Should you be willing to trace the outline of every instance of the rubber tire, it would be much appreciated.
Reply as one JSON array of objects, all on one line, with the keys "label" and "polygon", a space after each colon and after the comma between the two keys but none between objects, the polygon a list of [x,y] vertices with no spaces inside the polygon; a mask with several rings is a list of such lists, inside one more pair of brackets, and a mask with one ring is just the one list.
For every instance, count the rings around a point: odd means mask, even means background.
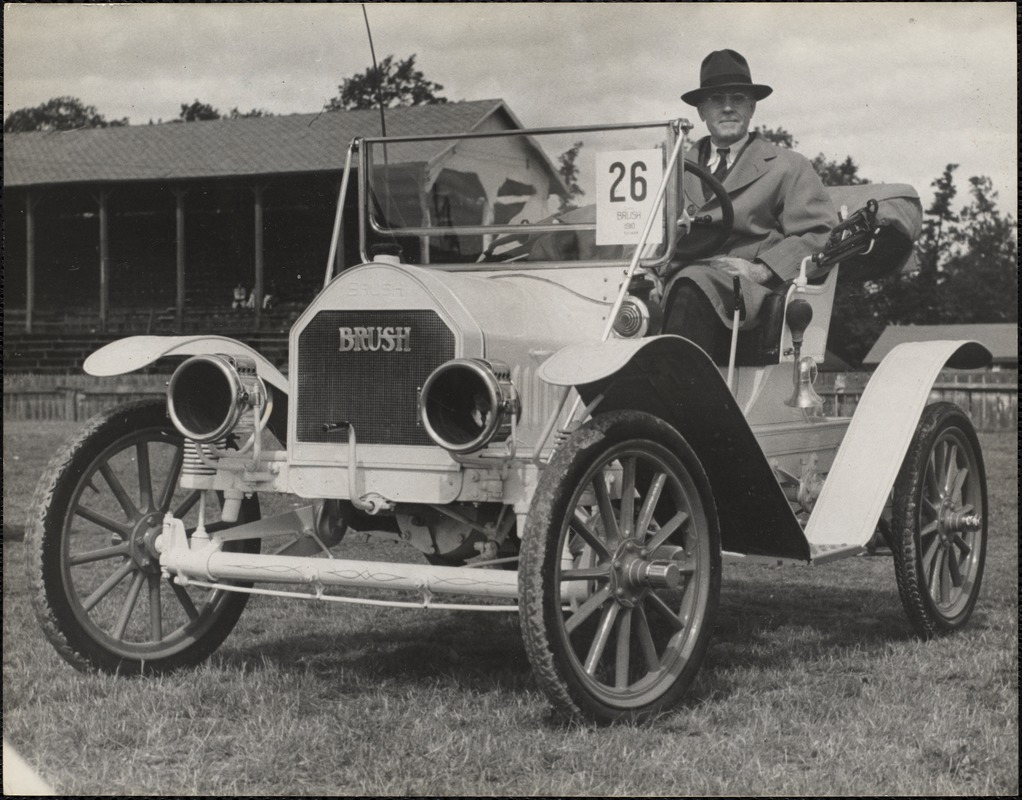
[{"label": "rubber tire", "polygon": [[[166,634],[162,619],[160,641],[147,645],[124,642],[120,646],[84,608],[72,582],[73,565],[65,564],[69,512],[100,467],[142,437],[149,452],[152,443],[183,446],[183,439],[168,419],[164,400],[148,400],[126,404],[93,417],[55,454],[42,475],[33,496],[26,531],[29,578],[35,612],[45,634],[61,656],[77,669],[122,674],[159,674],[197,664],[209,656],[230,633],[248,601],[248,594],[217,591],[199,610],[199,617]],[[238,522],[259,519],[258,500],[254,495],[243,502]],[[258,553],[259,539],[231,542],[226,549]],[[173,500],[173,491],[159,510],[164,513]],[[215,523],[206,526],[211,530],[224,525]],[[136,565],[129,575],[143,571]]]},{"label": "rubber tire", "polygon": [[[917,635],[924,639],[950,633],[964,626],[973,612],[981,586],[986,551],[988,510],[985,473],[980,446],[971,422],[961,409],[950,403],[930,404],[924,411],[895,484],[893,500],[891,541],[898,589],[906,613]],[[980,528],[973,532],[954,530],[970,548],[970,553],[962,561],[969,584],[958,596],[949,612],[942,610],[931,593],[923,561],[926,548],[922,539],[924,529],[933,522],[923,523],[921,518],[925,509],[923,494],[927,489],[926,476],[931,454],[938,445],[950,437],[961,450],[967,462],[971,461],[975,468],[964,481],[962,499],[972,499],[972,503],[958,503],[959,508],[966,504],[978,506],[982,517]],[[937,549],[955,553],[954,546]],[[931,535],[940,536],[939,528]]]},{"label": "rubber tire", "polygon": [[[693,682],[708,647],[719,596],[721,577],[721,552],[718,519],[709,481],[694,451],[671,425],[647,413],[625,410],[600,415],[582,426],[558,449],[544,471],[527,518],[519,570],[520,620],[526,650],[537,681],[558,713],[568,719],[607,724],[617,722],[641,722],[662,713],[678,702]],[[571,512],[580,480],[610,451],[627,442],[647,448],[674,470],[683,470],[691,480],[706,518],[704,545],[706,549],[705,604],[696,635],[683,668],[668,687],[642,705],[609,702],[595,694],[579,671],[582,666],[568,651],[559,596],[555,591],[567,514]]]}]

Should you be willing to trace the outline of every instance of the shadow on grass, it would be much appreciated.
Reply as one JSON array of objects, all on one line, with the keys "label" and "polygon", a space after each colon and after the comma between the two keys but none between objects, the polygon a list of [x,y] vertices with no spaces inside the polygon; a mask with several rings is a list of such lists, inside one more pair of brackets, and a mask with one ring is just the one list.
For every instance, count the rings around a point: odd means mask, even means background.
[{"label": "shadow on grass", "polygon": [[396,622],[381,615],[380,620],[385,627],[349,628],[343,632],[317,630],[315,621],[309,620],[307,633],[268,639],[232,650],[229,641],[218,656],[223,665],[243,669],[258,669],[269,663],[281,672],[311,674],[326,683],[336,683],[340,688],[363,688],[370,683],[393,682],[432,686],[446,681],[459,688],[480,692],[498,691],[521,691],[531,686],[531,671],[523,646],[516,616],[500,613],[458,613],[439,619],[421,611],[421,623],[403,621]]},{"label": "shadow on grass", "polygon": [[[774,577],[747,577],[724,584],[711,643],[697,683],[698,691],[690,692],[682,707],[723,700],[740,688],[741,677],[734,670],[749,675],[810,673],[824,671],[830,680],[842,677],[867,683],[876,672],[872,664],[893,646],[918,639],[902,608],[891,567],[889,588],[826,586],[799,581],[796,586]],[[985,630],[988,626],[987,614],[978,609],[968,623],[971,630]]]},{"label": "shadow on grass", "polygon": [[[276,637],[272,625],[254,640],[232,649],[230,639],[217,657],[225,667],[243,670],[260,669],[269,664],[283,673],[311,675],[335,692],[363,691],[374,684],[396,683],[414,687],[445,687],[478,692],[536,690],[521,638],[517,615],[461,613],[436,617],[426,612],[367,613],[356,619],[322,617],[288,622],[283,626],[292,632]],[[893,644],[910,641],[915,637],[900,604],[891,568],[889,588],[819,584],[823,572],[795,577],[785,571],[753,573],[725,580],[711,643],[699,677],[681,708],[723,700],[739,688],[735,668],[755,674],[813,669],[813,662],[845,664],[848,672],[860,671],[859,662],[880,656]],[[842,580],[871,580],[868,576],[851,573]],[[984,628],[981,613],[969,625]],[[305,629],[296,633],[296,623]]]}]

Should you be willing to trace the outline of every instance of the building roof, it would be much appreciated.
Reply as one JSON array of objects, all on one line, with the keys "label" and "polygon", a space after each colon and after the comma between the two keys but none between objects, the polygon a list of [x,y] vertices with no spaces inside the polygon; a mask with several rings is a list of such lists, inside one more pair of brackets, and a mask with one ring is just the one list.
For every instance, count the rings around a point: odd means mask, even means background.
[{"label": "building roof", "polygon": [[[352,138],[381,135],[379,109],[218,120],[187,123],[167,123],[69,131],[4,134],[3,180],[5,188],[93,182],[166,180],[337,171],[343,168],[346,151]],[[523,127],[500,99],[485,100],[395,108],[386,111],[387,136],[470,132],[494,114],[502,114],[507,128]],[[422,161],[428,160],[446,145],[442,142],[425,142]]]},{"label": "building roof", "polygon": [[905,326],[892,325],[888,326],[863,360],[863,366],[876,366],[898,344],[909,342],[943,340],[974,340],[986,346],[991,352],[994,364],[1018,364],[1018,326],[1014,323],[992,323],[990,324],[967,324],[920,326],[909,325]]}]

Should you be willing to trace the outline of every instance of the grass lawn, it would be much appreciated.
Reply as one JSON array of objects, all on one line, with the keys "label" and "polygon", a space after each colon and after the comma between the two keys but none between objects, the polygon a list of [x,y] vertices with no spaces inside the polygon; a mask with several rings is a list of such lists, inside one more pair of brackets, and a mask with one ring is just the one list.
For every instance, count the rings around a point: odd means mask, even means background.
[{"label": "grass lawn", "polygon": [[62,794],[477,795],[1016,795],[1018,791],[1018,484],[1016,434],[981,435],[990,488],[990,543],[980,603],[968,627],[957,636],[925,643],[914,639],[899,602],[891,558],[863,557],[811,568],[727,567],[713,643],[693,689],[681,708],[648,726],[601,729],[557,724],[531,677],[515,615],[379,609],[253,597],[237,628],[212,658],[198,669],[153,680],[77,673],[58,656],[39,631],[29,602],[23,542],[17,540],[34,483],[69,424],[7,423],[4,433],[3,686],[4,737]]}]

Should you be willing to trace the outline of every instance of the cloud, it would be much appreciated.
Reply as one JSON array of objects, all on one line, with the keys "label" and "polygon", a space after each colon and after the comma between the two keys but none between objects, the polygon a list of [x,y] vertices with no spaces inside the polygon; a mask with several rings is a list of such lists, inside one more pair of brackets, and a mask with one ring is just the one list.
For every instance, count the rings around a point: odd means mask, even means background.
[{"label": "cloud", "polygon": [[[927,185],[949,161],[960,161],[962,181],[971,174],[990,174],[1008,209],[1017,204],[1016,91],[1017,64],[1014,5],[1005,3],[711,3],[476,3],[434,4],[376,3],[366,5],[378,57],[417,54],[417,66],[453,100],[502,97],[528,126],[698,117],[678,96],[698,83],[699,64],[708,50],[731,46],[748,56],[755,80],[772,84],[776,92],[757,109],[756,123],[791,130],[807,155],[852,156],[873,180],[907,179]],[[278,113],[313,112],[337,92],[338,83],[371,63],[364,19],[359,4],[160,4],[92,5],[8,4],[5,8],[4,113],[72,93],[110,118],[128,116],[136,123],[177,117],[181,104],[198,98],[223,110],[260,107]]]}]

